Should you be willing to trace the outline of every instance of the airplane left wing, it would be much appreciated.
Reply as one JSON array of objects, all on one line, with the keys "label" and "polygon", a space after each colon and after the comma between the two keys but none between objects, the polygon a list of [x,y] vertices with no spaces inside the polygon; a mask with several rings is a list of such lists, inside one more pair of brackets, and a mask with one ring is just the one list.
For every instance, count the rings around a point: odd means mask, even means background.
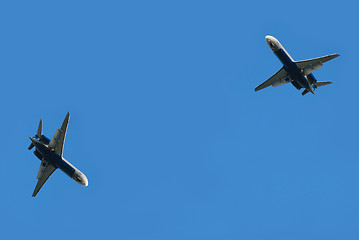
[{"label": "airplane left wing", "polygon": [[52,139],[49,144],[49,147],[53,149],[57,155],[62,156],[64,143],[66,135],[67,128],[69,120],[70,115],[68,112],[67,114],[62,125],[60,129],[57,129]]},{"label": "airplane left wing", "polygon": [[271,85],[274,87],[278,86],[285,83],[290,82],[289,77],[287,73],[283,67],[281,69],[266,81],[262,83],[262,84],[255,88],[255,91],[258,91],[267,87]]},{"label": "airplane left wing", "polygon": [[56,167],[55,167],[51,164],[50,163],[43,160],[41,163],[40,168],[40,169],[37,176],[38,180],[37,184],[34,191],[32,195],[32,197],[35,197],[41,188],[47,180],[56,169]]}]

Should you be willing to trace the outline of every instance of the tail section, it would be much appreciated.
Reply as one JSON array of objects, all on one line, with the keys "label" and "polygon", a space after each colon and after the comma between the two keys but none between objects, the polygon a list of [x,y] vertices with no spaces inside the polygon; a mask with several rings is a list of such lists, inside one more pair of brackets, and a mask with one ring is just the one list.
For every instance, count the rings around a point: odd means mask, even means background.
[{"label": "tail section", "polygon": [[309,92],[306,88],[302,93],[303,96],[307,94]]},{"label": "tail section", "polygon": [[317,87],[319,87],[323,86],[328,85],[333,83],[330,81],[318,81],[313,84]]},{"label": "tail section", "polygon": [[310,92],[315,95],[315,94],[314,90],[310,90],[306,89],[302,92],[302,96],[306,95],[309,91]]},{"label": "tail section", "polygon": [[[42,122],[41,118],[39,124],[38,129],[36,135],[38,138],[41,138],[42,134]],[[28,148],[30,151],[34,146],[33,142],[32,141],[30,145]]]},{"label": "tail section", "polygon": [[[313,89],[317,89],[315,88],[319,87],[331,84],[333,83],[330,81],[316,81],[318,82],[314,82],[313,85]],[[309,91],[310,90],[305,89],[302,93],[303,96],[307,94]],[[314,92],[311,93],[315,94]]]}]

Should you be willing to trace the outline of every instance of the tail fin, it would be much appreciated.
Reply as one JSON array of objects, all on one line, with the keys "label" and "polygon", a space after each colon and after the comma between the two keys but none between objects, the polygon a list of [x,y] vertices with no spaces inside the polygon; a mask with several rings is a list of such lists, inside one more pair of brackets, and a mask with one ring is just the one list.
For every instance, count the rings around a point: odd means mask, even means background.
[{"label": "tail fin", "polygon": [[[36,135],[37,137],[41,138],[42,134],[42,122],[41,118],[39,124],[38,129]],[[30,150],[34,147],[34,143],[32,141],[30,145],[28,148]]]},{"label": "tail fin", "polygon": [[333,84],[332,83],[331,81],[318,81],[313,84],[317,87],[319,87],[324,86],[329,84]]}]

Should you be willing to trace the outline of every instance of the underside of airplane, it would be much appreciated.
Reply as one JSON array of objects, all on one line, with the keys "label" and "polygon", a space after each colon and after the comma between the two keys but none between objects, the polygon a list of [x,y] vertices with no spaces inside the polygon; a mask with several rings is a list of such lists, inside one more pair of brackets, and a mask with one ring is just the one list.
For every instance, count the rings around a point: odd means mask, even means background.
[{"label": "underside of airplane", "polygon": [[255,88],[255,92],[265,88],[269,86],[277,87],[277,86],[291,82],[293,86],[299,90],[303,89],[302,96],[310,92],[314,94],[315,89],[319,87],[327,85],[333,83],[330,81],[317,81],[312,73],[322,67],[324,63],[335,58],[339,56],[339,54],[333,54],[321,57],[300,61],[294,61],[288,53],[279,42],[277,39],[271,36],[266,36],[266,40],[268,45],[283,64],[283,67],[276,73],[266,81],[261,84]]},{"label": "underside of airplane", "polygon": [[37,132],[34,137],[30,137],[31,143],[28,149],[30,150],[35,147],[34,155],[41,161],[40,167],[37,176],[38,181],[32,196],[35,197],[47,180],[52,174],[55,170],[59,168],[69,176],[81,185],[88,186],[88,181],[85,175],[76,168],[70,163],[62,157],[63,153],[63,148],[68,124],[70,115],[68,112],[60,129],[57,129],[52,139],[51,140],[42,134],[42,120],[40,120]]}]

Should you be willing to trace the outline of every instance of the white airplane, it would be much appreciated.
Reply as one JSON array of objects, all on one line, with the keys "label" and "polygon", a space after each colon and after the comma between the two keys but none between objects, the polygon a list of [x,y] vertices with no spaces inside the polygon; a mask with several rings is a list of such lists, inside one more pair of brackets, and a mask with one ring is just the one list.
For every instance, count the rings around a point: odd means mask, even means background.
[{"label": "white airplane", "polygon": [[36,135],[34,137],[30,137],[31,143],[28,149],[30,150],[34,147],[36,148],[34,153],[37,158],[41,160],[40,170],[38,172],[37,177],[38,181],[32,196],[35,197],[41,188],[54,171],[59,168],[74,180],[81,185],[88,186],[88,180],[86,176],[80,171],[65,159],[62,157],[64,143],[68,124],[70,115],[68,112],[60,129],[57,129],[51,141],[46,136],[42,135],[42,119],[40,121]]},{"label": "white airplane", "polygon": [[272,36],[266,36],[265,38],[268,45],[274,53],[279,59],[282,62],[283,66],[279,71],[266,81],[257,87],[254,91],[258,91],[262,89],[272,85],[274,87],[290,82],[299,90],[303,88],[305,89],[302,94],[303,96],[309,92],[315,94],[314,90],[318,87],[330,84],[333,82],[327,81],[318,82],[315,78],[312,72],[322,67],[324,63],[339,56],[339,54],[333,54],[317,58],[300,61],[294,61],[292,57],[288,53],[276,38]]}]

